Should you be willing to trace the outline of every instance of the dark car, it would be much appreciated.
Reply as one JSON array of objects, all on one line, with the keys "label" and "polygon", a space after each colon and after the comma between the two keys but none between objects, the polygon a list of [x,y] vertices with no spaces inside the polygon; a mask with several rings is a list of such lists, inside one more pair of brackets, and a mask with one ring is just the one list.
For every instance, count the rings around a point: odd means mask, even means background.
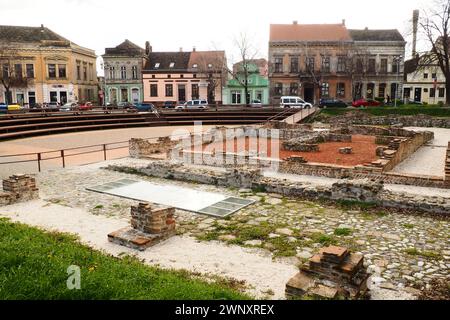
[{"label": "dark car", "polygon": [[167,109],[171,108],[174,109],[177,105],[176,101],[165,101],[163,107],[163,108]]},{"label": "dark car", "polygon": [[321,99],[320,102],[319,107],[322,108],[326,107],[335,108],[345,108],[348,106],[347,103],[341,100],[337,99]]},{"label": "dark car", "polygon": [[381,102],[371,99],[361,99],[354,101],[352,104],[353,107],[373,107],[380,106],[381,104]]},{"label": "dark car", "polygon": [[149,103],[135,103],[134,106],[138,112],[152,112],[156,110],[155,106],[153,104]]}]

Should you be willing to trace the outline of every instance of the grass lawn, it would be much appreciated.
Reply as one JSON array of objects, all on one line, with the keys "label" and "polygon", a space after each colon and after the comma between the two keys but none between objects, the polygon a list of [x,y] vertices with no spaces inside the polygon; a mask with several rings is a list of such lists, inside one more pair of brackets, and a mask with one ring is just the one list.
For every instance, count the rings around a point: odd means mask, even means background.
[{"label": "grass lawn", "polygon": [[[127,257],[120,259],[106,255],[79,243],[75,236],[66,234],[45,232],[39,229],[21,224],[13,223],[6,219],[0,219],[0,300],[11,299],[87,299],[91,300],[106,299],[172,300],[185,299],[250,299],[244,295],[224,284],[210,284],[197,279],[187,272],[162,270],[145,265],[135,258]],[[67,268],[72,265],[80,266],[81,272],[81,290],[69,290],[66,283],[68,278]]]},{"label": "grass lawn", "polygon": [[417,115],[422,114],[437,117],[450,117],[450,108],[444,108],[436,106],[427,106],[407,105],[403,105],[396,108],[394,107],[378,107],[356,108],[327,108],[321,110],[320,116],[335,116],[342,115],[348,112],[355,111],[361,111],[376,116],[383,116],[392,114],[399,115]]}]

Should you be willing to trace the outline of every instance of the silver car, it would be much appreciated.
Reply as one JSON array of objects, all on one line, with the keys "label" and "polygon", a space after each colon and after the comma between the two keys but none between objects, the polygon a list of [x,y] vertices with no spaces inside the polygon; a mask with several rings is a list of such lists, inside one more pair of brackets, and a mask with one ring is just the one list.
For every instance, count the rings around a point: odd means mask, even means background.
[{"label": "silver car", "polygon": [[185,103],[181,105],[176,106],[175,109],[175,110],[180,111],[186,110],[184,111],[193,110],[206,110],[209,108],[208,105],[208,101],[204,99],[195,99],[197,100],[192,100]]}]

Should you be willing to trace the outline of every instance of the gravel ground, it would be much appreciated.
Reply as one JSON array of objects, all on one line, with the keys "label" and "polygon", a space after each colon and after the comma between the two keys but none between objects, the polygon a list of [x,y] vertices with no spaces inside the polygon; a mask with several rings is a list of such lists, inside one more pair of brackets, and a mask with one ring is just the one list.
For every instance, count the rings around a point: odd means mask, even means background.
[{"label": "gravel ground", "polygon": [[392,172],[409,174],[413,174],[444,177],[444,162],[447,147],[450,140],[450,129],[434,128],[421,128],[411,127],[406,129],[420,131],[433,131],[435,134],[435,139],[425,146],[421,148],[408,158],[393,169]]}]

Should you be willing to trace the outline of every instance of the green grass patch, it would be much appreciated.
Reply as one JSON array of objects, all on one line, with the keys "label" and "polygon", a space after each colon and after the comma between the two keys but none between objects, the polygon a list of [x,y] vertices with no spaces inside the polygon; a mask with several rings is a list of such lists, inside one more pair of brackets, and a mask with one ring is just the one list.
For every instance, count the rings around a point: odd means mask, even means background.
[{"label": "green grass patch", "polygon": [[353,234],[353,230],[348,228],[338,228],[334,230],[334,235],[339,236],[348,236]]},{"label": "green grass patch", "polygon": [[332,116],[338,116],[343,115],[349,112],[363,112],[375,116],[398,115],[411,116],[415,116],[421,114],[427,115],[435,117],[450,117],[450,108],[444,108],[433,105],[427,106],[407,105],[403,105],[398,107],[379,107],[357,108],[330,108],[322,109],[317,118],[324,118]]},{"label": "green grass patch", "polygon": [[98,205],[93,208],[95,210],[99,210],[104,208],[104,206],[102,205]]},{"label": "green grass patch", "polygon": [[364,202],[353,200],[337,200],[336,202],[339,207],[343,209],[372,209],[376,207],[377,205],[376,203],[370,202]]},{"label": "green grass patch", "polygon": [[403,227],[406,229],[413,229],[415,226],[416,225],[410,224],[403,224]]},{"label": "green grass patch", "polygon": [[[153,300],[184,299],[248,299],[249,297],[219,283],[208,283],[199,279],[189,272],[163,270],[145,265],[135,258],[127,257],[120,259],[99,252],[79,243],[75,236],[66,234],[45,232],[36,228],[10,222],[6,219],[0,219],[0,300],[22,299],[33,300],[39,299],[48,300],[82,300],[108,300],[149,299]],[[66,283],[69,276],[67,270],[72,264],[81,268],[81,290],[69,290]]]},{"label": "green grass patch", "polygon": [[330,235],[320,234],[322,233],[316,233],[318,234],[313,234],[311,238],[315,243],[319,243],[324,246],[336,245],[338,243],[335,237]]},{"label": "green grass patch", "polygon": [[413,256],[419,256],[432,260],[438,260],[442,259],[442,257],[439,253],[432,251],[422,250],[424,251],[419,250],[416,248],[409,248],[405,250],[406,253]]}]

